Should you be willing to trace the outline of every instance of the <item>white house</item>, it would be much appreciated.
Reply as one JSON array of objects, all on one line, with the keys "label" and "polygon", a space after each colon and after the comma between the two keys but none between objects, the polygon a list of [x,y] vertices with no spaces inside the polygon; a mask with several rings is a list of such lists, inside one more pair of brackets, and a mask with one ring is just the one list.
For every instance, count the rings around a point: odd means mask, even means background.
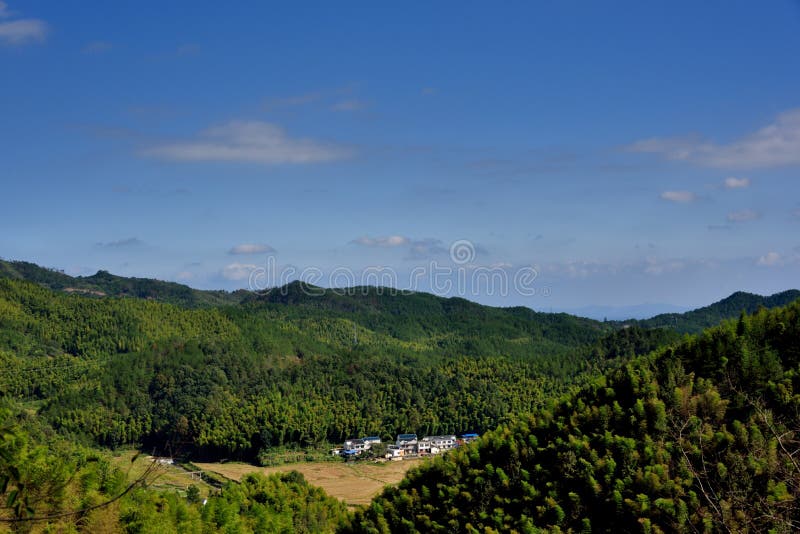
[{"label": "white house", "polygon": [[430,453],[435,454],[449,450],[453,448],[457,447],[457,439],[455,435],[441,435],[437,436],[425,436],[420,442],[420,451],[422,451],[422,444],[424,443]]},{"label": "white house", "polygon": [[370,448],[370,444],[365,442],[363,439],[352,439],[344,441],[344,448],[347,450],[352,450],[357,452],[355,453],[359,455],[361,454]]},{"label": "white house", "polygon": [[406,454],[413,454],[417,452],[418,439],[416,434],[398,434],[396,441],[396,445],[404,450]]},{"label": "white house", "polygon": [[397,445],[389,445],[386,453],[385,457],[389,459],[401,459],[404,455],[405,452],[404,449]]},{"label": "white house", "polygon": [[432,453],[431,448],[431,443],[426,439],[428,438],[424,438],[418,442],[417,447],[418,454],[423,455]]}]

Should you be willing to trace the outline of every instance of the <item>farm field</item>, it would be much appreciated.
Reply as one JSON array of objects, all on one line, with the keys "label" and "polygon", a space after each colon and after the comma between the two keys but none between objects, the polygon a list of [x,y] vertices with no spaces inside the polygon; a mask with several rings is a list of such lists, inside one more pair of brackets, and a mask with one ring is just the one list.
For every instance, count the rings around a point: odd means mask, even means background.
[{"label": "farm field", "polygon": [[289,464],[273,467],[259,467],[243,463],[195,463],[201,470],[212,472],[233,480],[239,480],[248,473],[259,472],[268,475],[273,473],[295,471],[301,472],[309,483],[323,488],[328,494],[341,500],[349,505],[365,505],[386,486],[399,483],[410,468],[423,464],[423,459],[405,459],[407,460],[376,463],[312,462]]},{"label": "farm field", "polygon": [[[148,485],[153,489],[185,492],[189,485],[196,485],[200,491],[200,495],[204,498],[208,496],[212,488],[196,475],[194,477],[184,469],[176,465],[159,465],[149,478]],[[153,462],[152,457],[134,450],[120,452],[111,459],[113,464],[127,473],[128,479],[131,483],[142,475]]]}]

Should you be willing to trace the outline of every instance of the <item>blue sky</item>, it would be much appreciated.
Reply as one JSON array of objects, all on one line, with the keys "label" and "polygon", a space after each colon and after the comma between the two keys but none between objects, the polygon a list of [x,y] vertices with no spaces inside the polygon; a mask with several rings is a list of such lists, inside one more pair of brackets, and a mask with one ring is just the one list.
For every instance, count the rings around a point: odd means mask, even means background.
[{"label": "blue sky", "polygon": [[[0,177],[3,193],[0,214],[0,257],[38,262],[80,276],[100,270],[179,281],[196,287],[233,289],[254,284],[253,272],[303,273],[328,286],[332,273],[352,272],[357,283],[378,266],[391,271],[399,286],[456,294],[487,303],[549,309],[658,303],[690,307],[706,304],[739,289],[767,293],[800,286],[800,10],[798,2],[518,2],[354,3],[68,2],[9,0],[0,3]],[[503,272],[511,287],[437,288],[429,272],[450,267],[454,277]],[[453,261],[451,246],[465,240],[470,247],[467,261]],[[512,283],[522,270],[536,275],[522,292]]]}]

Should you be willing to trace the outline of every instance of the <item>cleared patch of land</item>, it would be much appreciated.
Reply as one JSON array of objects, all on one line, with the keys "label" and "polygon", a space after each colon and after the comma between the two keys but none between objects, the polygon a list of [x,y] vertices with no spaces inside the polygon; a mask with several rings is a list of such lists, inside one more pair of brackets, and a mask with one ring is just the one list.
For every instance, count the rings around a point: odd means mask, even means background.
[{"label": "cleared patch of land", "polygon": [[[198,487],[201,497],[206,497],[212,489],[197,474],[193,474],[176,465],[163,465],[159,464],[148,478],[148,486],[154,489],[185,491],[190,484]],[[122,451],[111,458],[113,464],[128,474],[128,480],[131,482],[142,476],[153,461],[152,457],[136,451]]]},{"label": "cleared patch of land", "polygon": [[268,475],[273,473],[295,471],[301,472],[309,483],[321,487],[330,495],[337,498],[350,505],[365,505],[386,486],[399,483],[409,469],[420,464],[424,460],[416,459],[404,459],[406,460],[376,463],[368,462],[312,462],[288,464],[275,467],[259,467],[242,463],[195,463],[201,470],[212,472],[233,480],[239,480],[248,473],[259,472]]}]

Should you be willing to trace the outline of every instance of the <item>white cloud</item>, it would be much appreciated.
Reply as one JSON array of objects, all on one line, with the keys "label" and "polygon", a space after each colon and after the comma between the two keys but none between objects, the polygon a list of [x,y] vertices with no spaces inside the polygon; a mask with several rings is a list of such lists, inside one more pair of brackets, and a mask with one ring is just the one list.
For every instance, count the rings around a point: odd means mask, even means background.
[{"label": "white cloud", "polygon": [[245,264],[236,262],[226,265],[222,270],[222,276],[226,279],[236,281],[244,280],[249,278],[253,270],[257,268],[257,266],[253,264]]},{"label": "white cloud", "polygon": [[747,209],[731,212],[727,216],[727,220],[731,222],[744,222],[756,220],[760,218],[760,213],[753,210]]},{"label": "white cloud", "polygon": [[670,138],[653,138],[638,141],[626,147],[627,151],[660,154],[668,159],[690,162],[706,166],[724,168],[758,168],[800,165],[800,108],[780,113],[773,122],[746,136],[727,144],[720,144],[694,136]]},{"label": "white cloud", "polygon": [[660,260],[652,258],[645,259],[644,273],[657,276],[662,274],[676,272],[682,270],[686,267],[686,262],[679,260]]},{"label": "white cloud", "polygon": [[731,189],[746,188],[750,186],[750,182],[749,178],[743,178],[729,177],[724,180],[724,187],[727,189]]},{"label": "white cloud", "polygon": [[[378,236],[370,236],[366,235],[350,241],[349,243],[365,247],[380,248],[401,248],[405,249],[407,253],[404,259],[409,260],[427,260],[439,256],[445,255],[449,253],[449,249],[445,245],[442,240],[435,238],[411,238],[400,235]],[[475,253],[488,254],[484,248],[475,244]]]},{"label": "white cloud", "polygon": [[274,124],[257,121],[231,121],[226,124],[210,128],[202,132],[196,139],[153,147],[145,151],[144,155],[179,161],[212,161],[245,162],[273,165],[313,163],[350,158],[354,153],[352,149],[338,145],[322,143],[311,139],[290,138],[282,128]]},{"label": "white cloud", "polygon": [[[44,42],[47,32],[47,25],[44,21],[37,19],[19,19],[6,22],[0,22],[0,40],[12,45],[20,45],[35,42]],[[5,19],[12,18],[17,14],[9,10],[6,2],[0,0],[0,19]]]},{"label": "white cloud", "polygon": [[336,111],[342,111],[347,112],[358,111],[366,108],[367,104],[363,101],[356,99],[350,99],[337,102],[331,106],[331,110]]},{"label": "white cloud", "polygon": [[684,137],[662,138],[651,138],[637,141],[625,148],[628,152],[643,153],[659,153],[665,155],[668,159],[681,160],[689,159],[692,154],[694,147],[703,142],[696,134]]},{"label": "white cloud", "polygon": [[448,249],[441,240],[434,238],[426,238],[422,239],[418,239],[411,242],[407,259],[416,260],[429,259],[433,257],[443,255],[448,253]]},{"label": "white cloud", "polygon": [[323,95],[319,92],[312,92],[293,96],[269,98],[264,101],[264,109],[269,111],[270,110],[302,106],[319,101]]},{"label": "white cloud", "polygon": [[272,253],[276,252],[274,248],[266,244],[245,243],[247,244],[240,244],[233,247],[229,250],[229,254],[234,255],[248,255],[264,253]]},{"label": "white cloud", "polygon": [[107,242],[98,242],[95,246],[99,248],[113,249],[117,249],[127,247],[141,246],[145,243],[139,239],[135,237],[128,238]]},{"label": "white cloud", "polygon": [[36,19],[21,19],[5,22],[0,22],[0,40],[12,45],[20,45],[45,41],[47,33],[47,25],[44,21]]},{"label": "white cloud", "polygon": [[683,203],[687,203],[695,201],[697,197],[694,193],[687,191],[665,191],[660,194],[661,199],[673,202]]},{"label": "white cloud", "polygon": [[192,272],[188,271],[181,271],[176,275],[176,279],[178,280],[182,280],[186,281],[191,280],[194,278],[194,274]]},{"label": "white cloud", "polygon": [[768,252],[768,253],[758,258],[757,265],[762,266],[774,266],[779,264],[781,260],[781,256],[776,252]]},{"label": "white cloud", "polygon": [[369,247],[396,247],[410,244],[411,240],[407,237],[399,235],[390,235],[392,236],[371,237],[367,236],[363,236],[353,240],[351,243]]},{"label": "white cloud", "polygon": [[550,263],[543,266],[535,266],[536,270],[541,270],[550,274],[566,276],[570,278],[587,278],[591,276],[614,275],[627,265],[622,264],[618,265],[609,263],[605,263],[592,260],[571,260],[566,262],[556,263]]}]

